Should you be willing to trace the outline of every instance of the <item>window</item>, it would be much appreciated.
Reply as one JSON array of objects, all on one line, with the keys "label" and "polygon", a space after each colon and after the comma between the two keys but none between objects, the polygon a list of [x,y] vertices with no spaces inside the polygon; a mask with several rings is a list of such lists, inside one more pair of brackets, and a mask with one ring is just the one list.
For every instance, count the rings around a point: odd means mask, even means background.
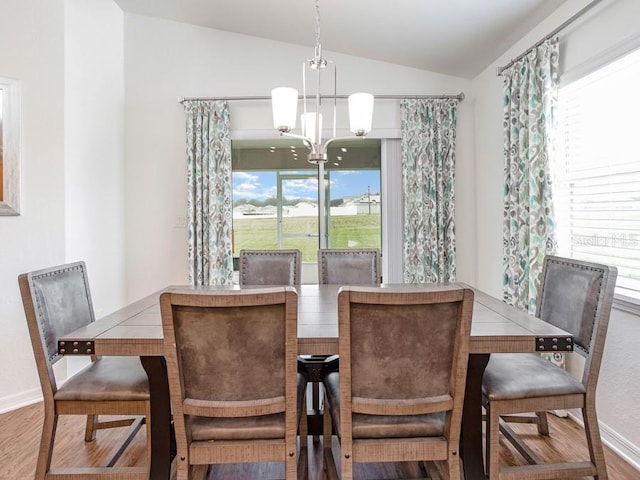
[{"label": "window", "polygon": [[557,149],[551,163],[558,233],[558,250],[560,255],[618,266],[617,293],[640,299],[640,152],[638,148],[640,99],[640,49],[572,83],[560,88]]},{"label": "window", "polygon": [[[302,251],[303,263],[316,263],[319,243],[318,212],[318,167],[306,161],[307,150],[301,142],[289,140],[232,141],[233,197],[233,254],[237,257],[242,248],[260,249],[297,248]],[[361,139],[356,141],[336,142],[328,149],[329,160],[324,164],[327,244],[329,248],[381,247],[381,187],[380,183],[381,141],[374,139]],[[304,277],[302,282],[314,280]]]}]

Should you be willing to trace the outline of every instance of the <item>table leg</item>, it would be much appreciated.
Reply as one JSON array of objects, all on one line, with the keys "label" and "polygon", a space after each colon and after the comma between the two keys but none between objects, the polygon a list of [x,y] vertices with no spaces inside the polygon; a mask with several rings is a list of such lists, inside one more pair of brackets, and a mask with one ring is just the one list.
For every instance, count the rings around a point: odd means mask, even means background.
[{"label": "table leg", "polygon": [[175,456],[176,451],[175,444],[175,436],[172,428],[170,400],[165,357],[159,356],[142,356],[141,362],[148,376],[151,402],[151,443],[150,480],[169,480],[172,460]]},{"label": "table leg", "polygon": [[298,358],[298,372],[304,374],[307,379],[311,384],[311,412],[307,411],[307,430],[309,434],[313,436],[314,443],[319,441],[323,431],[323,424],[322,413],[320,407],[320,384],[322,381],[322,373],[327,366],[326,361],[329,355],[303,355]]},{"label": "table leg", "polygon": [[470,354],[469,359],[462,421],[461,444],[461,452],[464,475],[465,480],[486,480],[484,465],[482,425],[482,377],[489,360],[490,354]]}]

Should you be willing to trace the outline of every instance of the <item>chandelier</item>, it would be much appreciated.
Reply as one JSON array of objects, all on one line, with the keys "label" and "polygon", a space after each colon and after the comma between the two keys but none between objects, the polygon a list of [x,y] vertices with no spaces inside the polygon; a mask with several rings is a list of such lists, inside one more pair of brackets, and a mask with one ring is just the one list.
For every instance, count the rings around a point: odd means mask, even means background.
[{"label": "chandelier", "polygon": [[[295,138],[300,140],[309,148],[308,161],[317,164],[324,164],[327,160],[327,152],[329,145],[337,140],[346,140],[360,138],[364,138],[371,129],[373,109],[373,95],[366,93],[355,93],[348,96],[348,103],[350,130],[355,136],[336,137],[336,105],[337,97],[336,93],[337,77],[335,63],[328,61],[322,57],[322,48],[320,42],[320,23],[319,0],[315,0],[316,19],[315,28],[315,48],[314,57],[303,63],[302,79],[303,89],[302,99],[303,111],[301,118],[301,134],[292,133],[296,124],[299,95],[295,88],[281,87],[272,90],[272,103],[274,127],[284,136]],[[333,133],[330,139],[322,139],[321,87],[321,72],[326,69],[330,63],[333,68],[333,93],[330,98],[333,98],[333,116],[332,125]],[[315,92],[312,98],[307,99],[307,69],[315,79]],[[312,104],[312,108],[308,108],[308,102]]]}]

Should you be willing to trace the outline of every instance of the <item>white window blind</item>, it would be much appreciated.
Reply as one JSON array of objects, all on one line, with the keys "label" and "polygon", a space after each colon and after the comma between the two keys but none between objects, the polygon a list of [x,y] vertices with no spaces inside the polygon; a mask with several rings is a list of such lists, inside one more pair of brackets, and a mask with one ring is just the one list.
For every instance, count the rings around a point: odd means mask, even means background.
[{"label": "white window blind", "polygon": [[559,128],[555,154],[551,163],[560,255],[617,266],[618,270],[617,292],[640,299],[640,65],[640,49],[560,89],[559,96]]}]

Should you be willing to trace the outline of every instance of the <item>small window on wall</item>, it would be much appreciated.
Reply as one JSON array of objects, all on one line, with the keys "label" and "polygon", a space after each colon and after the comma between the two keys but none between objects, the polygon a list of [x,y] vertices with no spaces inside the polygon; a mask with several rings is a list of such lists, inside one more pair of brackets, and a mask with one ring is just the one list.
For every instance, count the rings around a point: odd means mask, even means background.
[{"label": "small window on wall", "polygon": [[640,99],[640,49],[578,80],[560,88],[559,95],[559,129],[555,155],[551,163],[560,255],[617,266],[618,274],[616,293],[640,300],[640,151],[638,147]]},{"label": "small window on wall", "polygon": [[261,249],[294,248],[301,249],[304,263],[316,263],[319,244],[319,221],[325,221],[328,248],[350,248],[381,247],[380,140],[364,139],[345,143],[335,142],[328,152],[329,159],[324,165],[325,219],[318,218],[318,166],[307,161],[307,148],[298,140],[232,141],[233,195],[233,254],[237,257],[241,249]]}]

